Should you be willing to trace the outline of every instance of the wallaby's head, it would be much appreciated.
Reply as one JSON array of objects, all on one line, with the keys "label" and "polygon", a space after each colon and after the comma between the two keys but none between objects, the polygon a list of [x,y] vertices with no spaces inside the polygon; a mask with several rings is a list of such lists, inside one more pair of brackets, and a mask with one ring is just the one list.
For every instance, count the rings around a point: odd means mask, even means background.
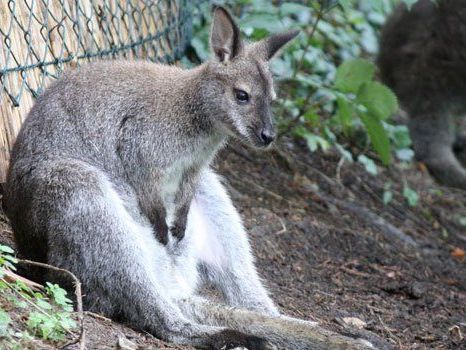
[{"label": "wallaby's head", "polygon": [[261,148],[267,147],[276,137],[276,132],[272,122],[271,103],[275,96],[273,85],[272,75],[269,69],[268,62],[277,52],[284,45],[296,36],[300,32],[294,31],[273,35],[258,42],[249,44],[242,41],[240,35],[240,30],[227,10],[221,7],[215,7],[213,13],[213,20],[211,32],[211,49],[215,58],[207,64],[209,77],[209,85],[206,89],[209,104],[216,113],[215,119],[228,134],[250,145]]}]

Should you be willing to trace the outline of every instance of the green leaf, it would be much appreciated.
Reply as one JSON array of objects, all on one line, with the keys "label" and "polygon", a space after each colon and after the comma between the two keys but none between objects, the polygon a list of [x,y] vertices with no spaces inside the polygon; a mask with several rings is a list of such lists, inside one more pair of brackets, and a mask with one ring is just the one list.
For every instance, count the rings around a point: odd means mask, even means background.
[{"label": "green leaf", "polygon": [[319,0],[318,3],[319,3],[321,8],[323,11],[327,11],[331,9],[337,5],[338,5],[339,1],[340,0]]},{"label": "green leaf", "polygon": [[298,3],[288,2],[284,2],[286,3],[282,3],[279,7],[280,13],[282,16],[293,15],[297,16],[303,14],[309,14],[311,9],[307,6]]},{"label": "green leaf", "polygon": [[68,292],[59,286],[60,285],[49,283],[51,282],[46,282],[46,288],[45,288],[48,295],[52,297],[54,301],[57,305],[66,307],[71,305],[72,301],[66,297]]},{"label": "green leaf", "polygon": [[59,321],[62,328],[67,329],[71,329],[76,327],[77,325],[75,321],[71,318],[69,314],[63,314],[65,315],[60,315],[60,319]]},{"label": "green leaf", "polygon": [[398,107],[397,99],[395,95],[389,88],[382,84],[378,82],[365,82],[360,86],[357,96],[357,102],[358,102],[367,108],[369,112],[378,118],[382,120],[386,119],[388,117],[393,113],[397,111]]},{"label": "green leaf", "polygon": [[406,184],[405,185],[403,191],[403,195],[407,201],[409,206],[415,206],[418,204],[419,198],[418,194]]},{"label": "green leaf", "polygon": [[344,159],[350,163],[354,162],[353,161],[353,158],[351,152],[347,150],[341,145],[337,143],[335,145],[336,148]]},{"label": "green leaf", "polygon": [[352,123],[353,110],[352,107],[345,98],[344,98],[340,96],[338,97],[337,98],[337,108],[338,106],[337,112],[336,112],[342,126],[345,131],[351,127]]},{"label": "green leaf", "polygon": [[45,310],[49,310],[52,309],[52,305],[47,301],[43,299],[40,299],[36,300],[36,305],[40,308]]},{"label": "green leaf", "polygon": [[368,157],[362,154],[358,156],[358,162],[362,164],[363,164],[367,172],[373,175],[377,175],[378,173],[376,165],[374,161]]},{"label": "green leaf", "polygon": [[309,122],[314,126],[319,125],[320,121],[320,117],[317,113],[314,107],[309,109],[303,114],[304,121],[305,120]]},{"label": "green leaf", "polygon": [[255,29],[257,28],[264,29],[271,33],[272,32],[278,32],[284,29],[283,23],[281,21],[280,16],[272,14],[264,13],[252,13],[241,19],[241,27],[244,28],[250,27]]},{"label": "green leaf", "polygon": [[31,329],[33,329],[39,326],[44,320],[47,316],[43,315],[42,313],[36,312],[31,312],[29,315],[27,323],[27,326]]},{"label": "green leaf", "polygon": [[349,10],[353,4],[353,1],[351,0],[339,0],[338,4],[339,3],[342,6],[345,11]]},{"label": "green leaf", "polygon": [[315,152],[319,147],[324,151],[329,149],[330,145],[328,141],[321,137],[317,135],[309,133],[303,136],[306,140],[308,147],[311,152]]},{"label": "green leaf", "polygon": [[384,205],[387,205],[392,201],[393,197],[393,192],[389,190],[385,190],[383,194],[383,201]]},{"label": "green leaf", "polygon": [[396,155],[397,158],[402,161],[410,162],[414,157],[414,155],[415,155],[413,150],[409,148],[406,148],[402,149],[398,149],[395,151]]},{"label": "green leaf", "polygon": [[5,245],[0,245],[0,251],[1,253],[14,254],[14,250],[10,247]]},{"label": "green leaf", "polygon": [[363,83],[371,81],[373,78],[375,70],[374,64],[366,60],[362,59],[352,59],[354,60],[347,61],[340,65],[337,70],[334,84],[336,88],[343,92],[352,93],[357,93],[360,87]]},{"label": "green leaf", "polygon": [[210,54],[208,46],[206,45],[204,41],[203,41],[197,37],[193,37],[192,41],[191,39],[191,44],[195,51],[198,57],[203,61],[207,60],[209,58]]},{"label": "green leaf", "polygon": [[280,80],[280,79],[284,79],[289,78],[292,76],[292,72],[293,70],[290,61],[282,58],[276,58],[270,62],[270,67],[275,76]]},{"label": "green leaf", "polygon": [[9,325],[11,321],[11,319],[7,312],[0,308],[0,337],[7,335],[7,330]]},{"label": "green leaf", "polygon": [[377,118],[367,113],[363,113],[360,117],[367,130],[373,147],[379,156],[383,164],[386,165],[390,164],[391,160],[391,151],[390,142],[387,134],[381,121]]}]

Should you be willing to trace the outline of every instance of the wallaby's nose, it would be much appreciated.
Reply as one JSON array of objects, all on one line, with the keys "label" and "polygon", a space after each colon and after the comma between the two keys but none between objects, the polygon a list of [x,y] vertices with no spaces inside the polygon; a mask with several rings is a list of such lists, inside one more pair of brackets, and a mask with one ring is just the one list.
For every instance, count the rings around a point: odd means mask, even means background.
[{"label": "wallaby's nose", "polygon": [[261,134],[261,138],[262,142],[266,145],[268,145],[275,140],[276,135],[274,131],[268,130],[264,129],[266,130],[262,130]]}]

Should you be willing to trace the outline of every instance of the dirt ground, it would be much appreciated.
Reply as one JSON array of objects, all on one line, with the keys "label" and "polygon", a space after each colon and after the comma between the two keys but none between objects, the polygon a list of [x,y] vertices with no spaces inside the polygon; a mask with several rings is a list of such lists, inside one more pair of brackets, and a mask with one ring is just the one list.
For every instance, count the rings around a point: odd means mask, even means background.
[{"label": "dirt ground", "polygon": [[[422,165],[407,167],[397,163],[387,169],[379,168],[379,176],[371,176],[358,164],[342,163],[340,157],[334,152],[310,154],[300,143],[283,140],[272,153],[255,153],[236,145],[222,152],[216,162],[216,167],[224,177],[232,196],[246,223],[257,258],[259,271],[266,281],[275,300],[283,311],[295,316],[320,322],[323,326],[345,334],[359,334],[368,338],[373,334],[388,341],[397,349],[466,349],[466,262],[460,251],[466,249],[466,192],[440,187],[432,181]],[[167,345],[146,334],[140,333],[92,315],[85,315],[85,325],[88,349],[125,348],[124,342],[129,341],[142,349],[187,349]],[[401,194],[404,181],[420,195],[419,204],[410,208]],[[356,330],[343,322],[345,317],[355,317],[366,322],[364,329]],[[387,205],[383,204],[382,196],[387,182],[392,183],[393,200]],[[8,241],[12,233],[4,221],[0,227],[3,231],[0,241]],[[54,348],[42,344],[36,348]]]}]

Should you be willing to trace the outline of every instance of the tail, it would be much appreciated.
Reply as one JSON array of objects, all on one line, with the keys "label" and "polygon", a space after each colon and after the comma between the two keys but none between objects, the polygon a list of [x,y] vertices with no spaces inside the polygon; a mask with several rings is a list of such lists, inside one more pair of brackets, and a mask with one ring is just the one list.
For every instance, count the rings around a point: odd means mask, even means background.
[{"label": "tail", "polygon": [[214,326],[225,327],[265,339],[269,342],[281,349],[308,350],[312,349],[321,350],[335,349],[358,350],[367,350],[376,348],[369,342],[362,339],[354,339],[324,329],[318,326],[317,323],[296,319],[285,316],[271,316],[265,315],[252,311],[230,307],[211,302],[200,298],[192,298],[181,301],[180,306],[184,312],[197,322]]}]

